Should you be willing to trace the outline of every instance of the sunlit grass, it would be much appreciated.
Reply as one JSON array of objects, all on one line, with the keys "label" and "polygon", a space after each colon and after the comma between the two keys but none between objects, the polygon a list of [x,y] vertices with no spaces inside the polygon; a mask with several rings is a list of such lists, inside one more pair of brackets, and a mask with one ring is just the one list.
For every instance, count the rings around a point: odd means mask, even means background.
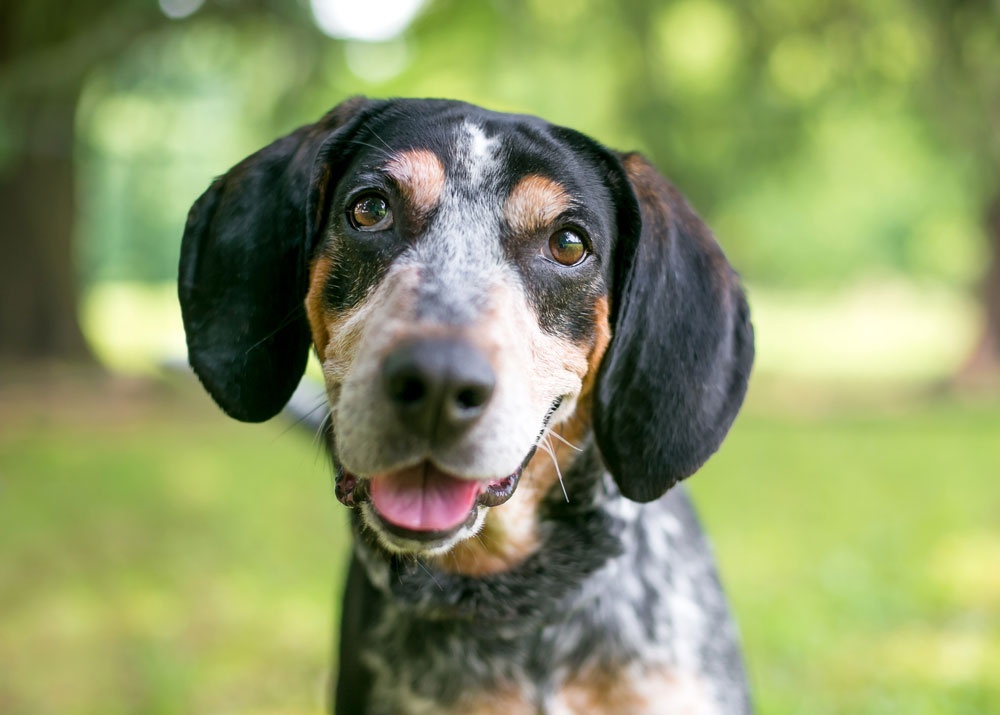
[{"label": "sunlit grass", "polygon": [[187,354],[176,284],[103,283],[90,288],[83,302],[82,319],[83,327],[97,356],[104,364],[117,371],[132,373],[153,373],[162,361],[169,358],[182,359]]},{"label": "sunlit grass", "polygon": [[898,281],[887,280],[860,284],[849,290],[826,294],[790,293],[751,287],[750,297],[757,338],[757,370],[766,374],[815,380],[844,380],[902,383],[942,379],[954,372],[971,350],[976,336],[977,316],[970,299],[954,292]]}]

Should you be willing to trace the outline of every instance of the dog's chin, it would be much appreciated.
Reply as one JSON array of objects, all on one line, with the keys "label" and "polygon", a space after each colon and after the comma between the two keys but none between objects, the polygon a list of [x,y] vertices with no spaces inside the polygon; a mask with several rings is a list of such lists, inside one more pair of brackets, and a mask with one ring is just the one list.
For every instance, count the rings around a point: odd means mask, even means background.
[{"label": "dog's chin", "polygon": [[362,477],[340,468],[336,480],[336,498],[346,505],[358,509],[365,526],[373,532],[382,546],[393,553],[436,555],[445,553],[464,540],[472,537],[481,529],[488,509],[503,504],[513,496],[529,456],[515,472],[505,477],[485,480],[473,479],[444,471],[428,460],[411,466]]},{"label": "dog's chin", "polygon": [[488,507],[475,506],[470,512],[466,522],[450,530],[432,531],[417,531],[399,527],[385,520],[369,502],[361,505],[360,511],[364,524],[376,537],[379,543],[385,550],[393,553],[426,556],[435,556],[445,554],[461,542],[476,535],[483,525]]}]

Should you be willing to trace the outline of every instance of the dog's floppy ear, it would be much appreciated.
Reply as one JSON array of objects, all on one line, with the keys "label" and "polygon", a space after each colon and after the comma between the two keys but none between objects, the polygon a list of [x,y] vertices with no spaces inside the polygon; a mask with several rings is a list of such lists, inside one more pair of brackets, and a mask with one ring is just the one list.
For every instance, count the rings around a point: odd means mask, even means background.
[{"label": "dog's floppy ear", "polygon": [[638,154],[622,156],[621,163],[631,189],[619,201],[619,238],[615,251],[612,284],[612,338],[599,369],[594,402],[594,434],[606,465],[625,496],[641,503],[658,498],[677,482],[695,472],[719,446],[742,403],[753,359],[753,333],[747,304],[738,279],[712,235],[677,190]]},{"label": "dog's floppy ear", "polygon": [[302,127],[250,156],[215,181],[192,206],[183,235],[179,271],[179,295],[191,364],[207,391],[227,414],[243,421],[257,422],[269,419],[282,409],[303,375],[311,337],[304,311],[309,257],[324,216],[326,191],[341,142],[372,106],[367,100],[356,98],[342,103],[314,124]]}]

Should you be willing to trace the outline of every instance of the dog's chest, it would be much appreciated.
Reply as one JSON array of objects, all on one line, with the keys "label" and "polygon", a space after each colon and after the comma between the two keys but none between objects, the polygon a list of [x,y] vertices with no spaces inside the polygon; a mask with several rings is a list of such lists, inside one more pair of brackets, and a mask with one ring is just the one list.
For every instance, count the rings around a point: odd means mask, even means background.
[{"label": "dog's chest", "polygon": [[590,671],[579,674],[549,690],[543,692],[530,683],[507,683],[493,688],[464,692],[455,703],[446,705],[411,694],[406,698],[383,702],[383,707],[374,712],[401,715],[660,715],[664,713],[683,715],[713,715],[721,712],[704,681],[693,675],[667,669],[657,669],[640,672],[604,672]]},{"label": "dog's chest", "polygon": [[721,712],[709,679],[685,665],[667,661],[667,650],[643,644],[648,653],[625,655],[635,644],[623,645],[620,634],[597,631],[591,622],[581,629],[543,628],[538,638],[520,638],[505,642],[498,640],[473,651],[467,642],[439,640],[424,651],[424,657],[412,669],[397,663],[392,671],[382,670],[375,676],[373,715],[606,715],[651,715],[663,713],[707,715]]},{"label": "dog's chest", "polygon": [[679,521],[661,513],[649,524],[622,514],[629,525],[618,534],[625,550],[589,576],[543,618],[532,624],[513,620],[509,626],[492,627],[479,623],[431,623],[413,620],[409,613],[392,609],[384,612],[366,659],[375,676],[373,697],[374,714],[419,715],[576,715],[680,713],[695,715],[730,711],[720,705],[715,673],[706,658],[706,644],[721,624],[703,606],[713,599],[718,586],[700,572],[701,556],[684,547]]}]

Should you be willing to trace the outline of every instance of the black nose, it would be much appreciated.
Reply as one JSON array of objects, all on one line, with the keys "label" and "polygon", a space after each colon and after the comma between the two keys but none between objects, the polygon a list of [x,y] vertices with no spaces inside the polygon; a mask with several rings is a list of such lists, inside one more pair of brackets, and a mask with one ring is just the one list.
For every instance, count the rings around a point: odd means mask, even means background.
[{"label": "black nose", "polygon": [[474,347],[460,340],[441,338],[427,338],[406,343],[389,354],[382,365],[383,389],[394,407],[400,420],[410,431],[434,444],[446,443],[462,435],[483,413],[494,391],[495,375],[485,356]]}]

